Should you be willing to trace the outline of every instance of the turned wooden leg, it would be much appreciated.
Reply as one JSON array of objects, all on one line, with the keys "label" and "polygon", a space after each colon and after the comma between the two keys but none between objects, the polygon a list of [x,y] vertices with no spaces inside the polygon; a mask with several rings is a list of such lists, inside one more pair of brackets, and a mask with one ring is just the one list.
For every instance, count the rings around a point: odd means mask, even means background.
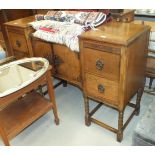
[{"label": "turned wooden leg", "polygon": [[58,116],[56,103],[55,100],[55,95],[53,87],[53,81],[51,79],[51,75],[50,71],[48,71],[47,76],[47,81],[48,91],[51,103],[53,107],[53,113],[55,118],[54,122],[55,120],[56,125],[59,125],[59,120]]},{"label": "turned wooden leg", "polygon": [[150,78],[149,87],[150,90],[153,82],[153,78]]},{"label": "turned wooden leg", "polygon": [[117,137],[117,141],[120,142],[122,141],[123,137],[123,129],[122,131],[123,123],[123,112],[121,111],[119,111],[118,124],[118,128]]},{"label": "turned wooden leg", "polygon": [[86,97],[84,97],[85,111],[85,125],[90,126],[91,123],[89,113],[89,99]]},{"label": "turned wooden leg", "polygon": [[67,81],[63,80],[62,83],[63,81],[63,87],[67,87]]},{"label": "turned wooden leg", "polygon": [[56,125],[59,125],[59,120],[56,108],[57,107],[53,108],[53,113],[55,118],[54,121]]},{"label": "turned wooden leg", "polygon": [[136,106],[136,111],[135,115],[137,115],[138,116],[140,112],[140,103],[143,92],[143,88],[139,88],[137,93]]},{"label": "turned wooden leg", "polygon": [[7,136],[3,128],[1,126],[0,129],[0,134],[5,145],[6,146],[10,146],[10,144]]}]

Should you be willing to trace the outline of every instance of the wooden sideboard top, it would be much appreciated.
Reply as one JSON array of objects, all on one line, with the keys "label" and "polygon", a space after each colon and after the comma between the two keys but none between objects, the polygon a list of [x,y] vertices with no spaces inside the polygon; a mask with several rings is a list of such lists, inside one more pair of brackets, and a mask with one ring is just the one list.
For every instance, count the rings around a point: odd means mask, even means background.
[{"label": "wooden sideboard top", "polygon": [[144,26],[140,24],[129,23],[115,22],[110,22],[106,24],[104,24],[101,26],[96,28],[96,29],[85,32],[79,37],[82,38],[89,39],[93,40],[92,39],[97,41],[101,41],[109,43],[117,44],[122,45],[128,45],[133,41],[142,33],[145,31],[149,30],[151,28],[148,26]]},{"label": "wooden sideboard top", "polygon": [[143,23],[145,25],[149,25],[151,27],[151,31],[155,31],[155,22],[153,21],[146,21],[138,20],[134,20],[133,23],[136,24],[142,24]]},{"label": "wooden sideboard top", "polygon": [[23,28],[30,27],[30,25],[28,25],[28,23],[34,21],[35,19],[35,17],[34,16],[30,16],[28,17],[22,18],[8,22],[5,23],[5,25],[11,26],[15,25],[14,26]]},{"label": "wooden sideboard top", "polygon": [[[127,45],[130,43],[142,33],[150,28],[149,26],[144,26],[140,24],[129,23],[125,23],[112,21],[99,27],[98,27],[94,30],[90,30],[86,32],[84,32],[81,36],[80,34],[80,38],[92,39],[98,41],[102,41],[110,43],[123,45]],[[31,26],[27,24],[35,20],[35,18],[34,16],[30,16],[28,17],[27,17],[19,19],[5,23],[5,25],[11,26],[15,25],[17,27],[24,28],[29,27]]]},{"label": "wooden sideboard top", "polygon": [[[113,17],[114,16],[123,16],[130,13],[134,13],[135,10],[133,9],[112,9],[110,10]],[[120,12],[117,12],[117,10],[120,10]]]}]

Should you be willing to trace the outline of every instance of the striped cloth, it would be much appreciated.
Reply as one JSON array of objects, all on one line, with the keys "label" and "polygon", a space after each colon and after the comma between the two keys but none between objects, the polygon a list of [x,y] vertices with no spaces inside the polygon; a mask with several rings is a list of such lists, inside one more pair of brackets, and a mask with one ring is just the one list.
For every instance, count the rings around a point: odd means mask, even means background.
[{"label": "striped cloth", "polygon": [[36,28],[36,32],[33,33],[33,36],[45,40],[45,41],[57,43],[66,45],[68,47],[73,51],[79,51],[79,45],[78,36],[83,32],[90,29],[94,29],[102,24],[110,21],[111,17],[109,11],[105,12],[101,11],[93,11],[87,10],[89,11],[50,11],[45,15],[41,15],[39,14],[35,16],[36,20],[36,21],[29,23],[35,30]]}]

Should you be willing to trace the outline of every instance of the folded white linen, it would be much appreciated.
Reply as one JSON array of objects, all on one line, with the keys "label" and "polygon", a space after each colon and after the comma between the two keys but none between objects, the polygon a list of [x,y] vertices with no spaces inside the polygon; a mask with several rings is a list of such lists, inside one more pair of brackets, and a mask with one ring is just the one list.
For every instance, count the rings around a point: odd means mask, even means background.
[{"label": "folded white linen", "polygon": [[34,36],[41,39],[51,42],[62,44],[66,45],[68,47],[73,51],[79,51],[79,46],[78,35],[80,35],[83,31],[84,33],[83,26],[79,25],[79,24],[63,22],[47,20],[43,20],[41,21],[37,21],[29,23],[35,30],[36,28],[36,32],[33,33],[33,37]]}]

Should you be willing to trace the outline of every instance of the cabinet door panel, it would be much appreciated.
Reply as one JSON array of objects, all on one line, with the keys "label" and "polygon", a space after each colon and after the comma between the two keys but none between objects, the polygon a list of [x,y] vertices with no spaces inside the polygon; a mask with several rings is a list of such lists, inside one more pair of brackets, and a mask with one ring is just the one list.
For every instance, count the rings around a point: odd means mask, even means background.
[{"label": "cabinet door panel", "polygon": [[34,56],[37,57],[42,57],[46,58],[47,57],[52,53],[52,49],[50,44],[42,41],[40,41],[36,40],[38,41],[33,41],[33,48]]},{"label": "cabinet door panel", "polygon": [[54,67],[55,65],[55,72],[56,76],[61,77],[65,79],[66,79],[68,74],[67,73],[68,68],[66,56],[66,47],[62,45],[57,44],[53,44],[54,62],[55,63]]},{"label": "cabinet door panel", "polygon": [[49,62],[51,66],[52,64],[53,69],[52,67],[52,74],[54,74],[55,70],[53,62],[54,63],[53,57],[52,46],[52,44],[51,43],[43,42],[45,41],[37,40],[33,39],[32,42],[33,49],[33,53],[35,57],[41,57],[46,58]]},{"label": "cabinet door panel", "polygon": [[79,82],[81,81],[80,70],[80,66],[79,53],[77,52],[70,51],[70,49],[68,49],[67,54],[68,69],[68,78],[70,81]]}]

